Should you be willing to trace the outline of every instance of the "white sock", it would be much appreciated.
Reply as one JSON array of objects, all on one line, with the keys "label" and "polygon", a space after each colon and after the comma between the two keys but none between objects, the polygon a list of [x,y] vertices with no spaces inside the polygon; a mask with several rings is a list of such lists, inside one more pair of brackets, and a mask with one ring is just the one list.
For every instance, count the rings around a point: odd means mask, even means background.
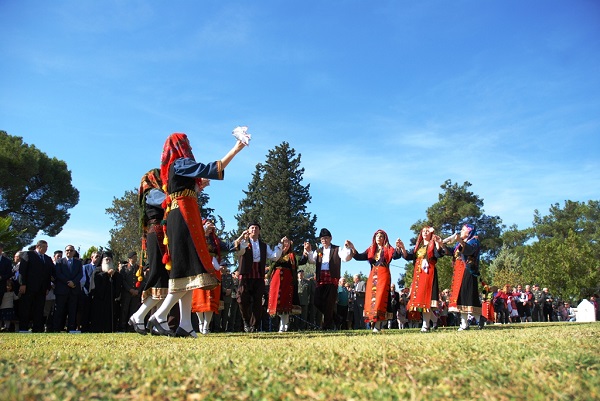
[{"label": "white sock", "polygon": [[210,311],[206,312],[204,312],[204,324],[202,329],[204,333],[207,333],[209,329],[210,323],[211,323],[214,312]]},{"label": "white sock", "polygon": [[428,329],[429,329],[429,321],[431,320],[432,316],[432,312],[424,312],[426,311],[422,312],[423,316],[423,328]]},{"label": "white sock", "polygon": [[[172,308],[179,300],[184,294],[183,292],[179,292],[175,293],[171,293],[167,295],[163,302],[155,313],[150,317],[155,319],[159,322],[164,322],[167,320],[169,312]],[[165,329],[169,329],[167,323],[160,325]]]},{"label": "white sock", "polygon": [[179,326],[184,330],[189,332],[193,330],[191,319],[192,295],[193,291],[185,291],[179,300],[180,314],[180,319]]},{"label": "white sock", "polygon": [[161,301],[162,300],[154,299],[151,297],[147,297],[141,305],[139,309],[131,316],[136,323],[142,323],[147,313]]}]

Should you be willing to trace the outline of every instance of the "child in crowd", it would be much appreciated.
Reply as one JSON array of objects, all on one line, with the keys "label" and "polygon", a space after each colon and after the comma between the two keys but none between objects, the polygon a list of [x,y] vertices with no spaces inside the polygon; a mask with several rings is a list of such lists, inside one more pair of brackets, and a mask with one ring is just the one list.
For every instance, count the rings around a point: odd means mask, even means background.
[{"label": "child in crowd", "polygon": [[13,292],[13,282],[9,279],[6,284],[6,291],[3,296],[0,306],[0,331],[9,331],[11,323],[15,320],[14,305],[14,301],[20,298]]}]

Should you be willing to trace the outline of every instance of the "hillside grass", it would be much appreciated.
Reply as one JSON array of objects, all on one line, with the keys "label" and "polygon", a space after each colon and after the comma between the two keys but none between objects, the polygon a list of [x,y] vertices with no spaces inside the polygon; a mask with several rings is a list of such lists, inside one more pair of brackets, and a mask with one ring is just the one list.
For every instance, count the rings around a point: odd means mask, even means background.
[{"label": "hillside grass", "polygon": [[142,336],[135,334],[1,334],[0,400],[296,400],[301,399],[328,400],[401,399],[424,400],[473,399],[504,400],[600,400],[600,323],[528,323],[459,332],[454,328],[444,328],[432,333],[421,333],[417,330],[389,330],[373,335],[370,331],[236,334],[212,334],[195,339]]}]

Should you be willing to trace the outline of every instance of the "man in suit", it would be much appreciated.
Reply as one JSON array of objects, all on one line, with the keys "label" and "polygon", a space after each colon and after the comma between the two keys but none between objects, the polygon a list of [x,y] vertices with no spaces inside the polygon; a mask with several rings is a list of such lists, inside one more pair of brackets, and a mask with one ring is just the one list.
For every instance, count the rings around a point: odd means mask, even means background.
[{"label": "man in suit", "polygon": [[20,320],[20,332],[28,331],[30,321],[33,321],[32,332],[44,332],[44,317],[43,317],[46,295],[51,287],[51,278],[54,267],[52,260],[46,253],[48,246],[47,241],[41,240],[36,245],[34,250],[25,252],[21,260],[19,268],[21,283],[19,290],[20,298],[19,304]]},{"label": "man in suit", "polygon": [[64,328],[65,316],[67,317],[67,330],[74,333],[77,329],[77,312],[78,304],[81,293],[81,287],[80,283],[83,276],[83,268],[81,260],[75,257],[75,249],[73,245],[67,245],[65,249],[66,257],[58,260],[55,266],[55,286],[54,290],[55,296],[54,330],[60,332]]},{"label": "man in suit", "polygon": [[101,253],[96,251],[91,254],[91,263],[84,265],[82,277],[80,282],[81,292],[79,299],[78,311],[79,319],[78,329],[83,332],[90,332],[91,305],[90,286],[93,273],[97,266],[99,266],[101,262]]}]

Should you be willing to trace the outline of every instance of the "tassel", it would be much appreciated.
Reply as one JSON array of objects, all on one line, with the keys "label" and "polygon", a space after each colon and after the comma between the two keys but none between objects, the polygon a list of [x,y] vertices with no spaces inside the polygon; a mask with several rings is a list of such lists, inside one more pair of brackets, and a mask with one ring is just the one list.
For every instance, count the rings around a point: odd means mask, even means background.
[{"label": "tassel", "polygon": [[169,262],[169,255],[166,253],[165,253],[162,258],[162,263],[165,264],[168,262]]},{"label": "tassel", "polygon": [[170,271],[172,267],[170,259],[165,265],[165,269],[168,271]]},{"label": "tassel", "polygon": [[138,288],[141,286],[141,281],[140,283],[139,281],[135,283],[135,287]]}]

